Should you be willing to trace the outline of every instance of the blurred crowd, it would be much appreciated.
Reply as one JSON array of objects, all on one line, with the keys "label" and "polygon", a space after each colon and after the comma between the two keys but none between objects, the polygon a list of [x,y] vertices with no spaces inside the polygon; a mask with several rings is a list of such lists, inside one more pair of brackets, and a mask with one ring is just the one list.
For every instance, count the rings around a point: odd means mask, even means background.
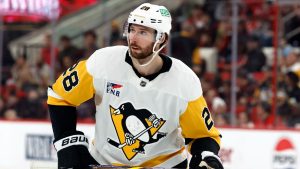
[{"label": "blurred crowd", "polygon": [[[295,5],[281,6],[280,18],[289,18],[283,25],[283,31],[279,44],[280,52],[278,58],[278,65],[274,66],[273,62],[269,63],[266,55],[262,49],[266,47],[273,47],[274,38],[276,6],[270,2],[246,0],[239,4],[237,78],[235,90],[237,99],[234,117],[237,127],[250,128],[269,128],[300,127],[300,90],[299,86],[300,70],[299,50],[300,44],[300,33],[287,37],[282,35],[288,35],[300,26],[300,6]],[[216,125],[223,127],[230,126],[231,84],[231,67],[232,53],[231,48],[232,28],[231,24],[232,18],[231,2],[222,0],[206,1],[202,4],[183,0],[179,8],[171,11],[173,18],[173,25],[169,48],[170,55],[181,60],[195,72],[201,80],[203,92]],[[19,56],[3,76],[0,101],[0,117],[6,119],[48,119],[46,99],[47,87],[51,82],[50,70],[55,69],[55,77],[78,61],[89,57],[95,50],[105,46],[98,45],[101,40],[94,31],[90,30],[83,34],[84,42],[83,46],[74,46],[69,36],[61,36],[58,44],[51,49],[51,34],[46,34],[41,52],[35,64],[28,64],[26,54]],[[215,48],[217,52],[217,72],[208,72],[206,60],[200,55],[203,48]],[[95,107],[92,98],[77,108],[80,120],[90,121],[94,120]],[[121,24],[112,21],[109,45],[126,45],[126,41],[122,37]],[[52,54],[55,59],[51,59]],[[273,80],[276,75],[276,81]]]}]

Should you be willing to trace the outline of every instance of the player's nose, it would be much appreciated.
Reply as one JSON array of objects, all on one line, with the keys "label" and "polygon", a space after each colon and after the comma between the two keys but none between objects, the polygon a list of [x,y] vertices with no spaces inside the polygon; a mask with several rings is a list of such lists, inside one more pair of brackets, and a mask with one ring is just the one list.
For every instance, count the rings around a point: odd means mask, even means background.
[{"label": "player's nose", "polygon": [[137,41],[139,37],[137,33],[130,33],[130,34],[129,38],[131,42],[137,42]]}]

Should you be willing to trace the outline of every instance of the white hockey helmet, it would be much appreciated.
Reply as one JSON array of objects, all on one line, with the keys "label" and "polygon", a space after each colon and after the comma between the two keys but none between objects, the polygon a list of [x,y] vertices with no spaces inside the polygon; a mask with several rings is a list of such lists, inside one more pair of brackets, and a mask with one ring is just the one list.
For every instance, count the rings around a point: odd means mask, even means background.
[{"label": "white hockey helmet", "polygon": [[172,21],[170,13],[166,7],[152,4],[148,3],[143,3],[138,7],[131,12],[128,18],[127,22],[126,35],[128,32],[128,25],[131,24],[135,24],[140,25],[151,28],[157,31],[156,39],[154,40],[159,41],[162,36],[165,32],[169,36],[172,25],[171,27],[171,21]]}]

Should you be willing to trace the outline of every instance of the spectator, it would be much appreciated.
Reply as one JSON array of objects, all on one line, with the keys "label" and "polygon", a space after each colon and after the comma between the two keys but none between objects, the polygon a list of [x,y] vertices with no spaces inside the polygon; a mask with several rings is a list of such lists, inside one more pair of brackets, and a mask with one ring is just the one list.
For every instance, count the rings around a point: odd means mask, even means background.
[{"label": "spectator", "polygon": [[172,57],[176,58],[180,60],[185,63],[185,64],[191,68],[192,66],[192,59],[193,51],[194,51],[196,47],[195,32],[196,31],[194,26],[187,22],[183,22],[181,26],[181,31],[179,34],[172,36],[171,45],[171,49]]},{"label": "spectator", "polygon": [[36,64],[31,68],[31,72],[33,76],[34,81],[37,82],[38,86],[38,90],[45,95],[46,94],[46,90],[47,88],[50,84],[50,73],[48,72],[51,72],[50,67],[49,65],[45,63],[45,62],[40,55],[38,58],[37,56]]},{"label": "spectator", "polygon": [[254,125],[251,121],[248,114],[246,112],[242,112],[238,114],[237,117],[237,126],[243,128],[253,128],[254,126]]},{"label": "spectator", "polygon": [[180,7],[175,9],[176,10],[172,11],[173,20],[174,22],[172,24],[172,30],[170,31],[179,32],[181,31],[181,26],[182,22],[186,21],[190,14],[191,9],[192,11],[193,5],[188,1],[190,0],[180,0]]},{"label": "spectator", "polygon": [[279,90],[277,93],[277,111],[278,117],[277,124],[280,123],[282,123],[286,125],[284,126],[288,126],[288,123],[291,117],[292,109],[291,105],[289,104],[287,94],[286,95],[285,91]]},{"label": "spectator", "polygon": [[12,76],[17,88],[24,90],[29,90],[27,89],[34,87],[32,86],[36,86],[36,82],[31,71],[29,66],[26,60],[26,56],[24,55],[20,55],[17,59],[15,63],[12,68]]},{"label": "spectator", "polygon": [[265,102],[259,102],[255,107],[255,111],[254,111],[252,116],[254,117],[253,119],[255,127],[270,128],[274,127],[274,115],[271,114],[271,107],[269,103]]},{"label": "spectator", "polygon": [[286,75],[287,93],[290,99],[290,102],[294,104],[299,104],[300,102],[300,89],[298,84],[299,82],[299,78],[296,73],[292,72],[288,72]]},{"label": "spectator", "polygon": [[196,74],[199,78],[203,77],[204,75],[207,71],[207,67],[206,60],[201,58],[202,57],[196,55],[199,55],[194,53],[197,53],[195,52],[199,53],[200,56],[200,50],[199,52],[200,48],[196,48],[193,55],[193,64],[192,69]]},{"label": "spectator", "polygon": [[258,19],[256,19],[257,21],[257,27],[256,29],[252,31],[252,34],[257,36],[259,37],[259,41],[263,47],[271,47],[273,44],[273,32],[271,28],[272,23],[270,22],[272,21],[265,20],[262,18]]},{"label": "spectator", "polygon": [[219,0],[219,3],[217,3],[215,8],[216,8],[214,15],[214,17],[217,19],[215,20],[222,21],[226,21],[230,18],[231,8],[231,3],[228,1]]},{"label": "spectator", "polygon": [[291,71],[297,74],[299,78],[300,76],[300,65],[299,56],[296,52],[295,50],[291,50],[288,54],[285,61],[286,65],[285,69],[287,70],[285,71]]},{"label": "spectator", "polygon": [[208,34],[210,33],[204,32],[201,34],[200,33],[199,42],[199,47],[212,47],[213,43],[212,37]]},{"label": "spectator", "polygon": [[75,63],[71,56],[65,56],[64,58],[63,56],[62,65],[62,70],[63,72],[69,68],[73,65],[75,64]]},{"label": "spectator", "polygon": [[206,72],[207,67],[206,64],[206,60],[201,57],[201,50],[200,46],[199,46],[195,48],[192,55],[192,69],[196,74],[198,77],[202,77]]},{"label": "spectator", "polygon": [[42,102],[42,98],[41,100],[39,93],[36,90],[32,89],[27,93],[27,97],[24,98],[20,100],[16,106],[16,109],[18,113],[18,116],[22,118],[26,118],[41,119],[45,119],[47,116],[47,112],[46,108]]},{"label": "spectator", "polygon": [[216,37],[215,46],[218,52],[218,61],[224,63],[228,63],[231,61],[230,46],[230,41],[231,37],[229,33],[230,29],[230,24],[226,21],[220,21],[218,24],[216,32]]},{"label": "spectator", "polygon": [[205,12],[200,5],[196,4],[192,7],[191,15],[188,20],[196,29],[197,36],[198,35],[200,35],[200,32],[204,31],[202,30],[207,30],[207,28],[209,25],[210,18]]},{"label": "spectator", "polygon": [[112,45],[117,41],[122,38],[121,36],[119,24],[118,25],[117,21],[112,21],[111,24],[111,32],[109,45],[111,46]]},{"label": "spectator", "polygon": [[228,118],[227,107],[225,102],[221,97],[215,96],[212,100],[211,108],[211,112],[215,112],[213,114],[213,118],[217,126],[228,126]]},{"label": "spectator", "polygon": [[97,37],[96,33],[92,30],[91,30],[84,32],[84,48],[80,50],[79,55],[80,55],[80,59],[85,59],[91,55],[98,49],[99,49],[99,48],[96,43],[97,43]]},{"label": "spectator", "polygon": [[280,59],[280,67],[284,68],[284,67],[286,64],[286,60],[288,56],[293,49],[293,47],[289,44],[287,43],[286,39],[283,39],[283,37],[280,41],[281,56]]},{"label": "spectator", "polygon": [[262,71],[264,67],[266,64],[266,57],[261,48],[259,44],[259,38],[255,36],[250,36],[247,43],[247,49],[246,58],[245,69],[249,72],[251,73],[252,72]]},{"label": "spectator", "polygon": [[225,116],[225,114],[219,113],[215,114],[213,116],[214,121],[216,126],[220,127],[224,127],[228,126],[228,122]]},{"label": "spectator", "polygon": [[218,93],[220,94],[220,98],[221,96],[225,101],[227,104],[228,106],[230,103],[231,87],[231,85],[229,81],[220,81],[219,84],[216,85],[218,90]]},{"label": "spectator", "polygon": [[227,106],[224,100],[220,97],[217,96],[213,98],[212,101],[212,112],[224,114],[227,114]]},{"label": "spectator", "polygon": [[291,114],[288,120],[287,125],[289,127],[299,127],[300,123],[300,109],[299,105],[292,105],[292,109]]},{"label": "spectator", "polygon": [[250,101],[249,96],[248,97],[245,93],[244,95],[240,94],[241,95],[237,98],[236,113],[238,117],[240,113],[249,111],[250,103],[251,105]]},{"label": "spectator", "polygon": [[[55,66],[55,64],[57,61],[58,52],[58,48],[54,47],[56,46],[52,46],[52,35],[50,34],[46,34],[44,38],[44,46],[41,51],[41,55],[46,64],[48,64],[51,68],[51,65]],[[52,55],[51,53],[52,47],[54,48],[53,50],[54,63],[51,63],[52,58],[51,60]]]},{"label": "spectator", "polygon": [[17,120],[19,118],[15,109],[7,109],[4,113],[4,114],[3,118],[7,120]]},{"label": "spectator", "polygon": [[249,35],[248,30],[247,32],[246,22],[245,20],[241,20],[240,22],[239,20],[238,27],[238,54],[241,55],[246,53],[247,46],[246,48],[246,43],[242,43],[245,42],[249,39],[247,39]]},{"label": "spectator", "polygon": [[249,77],[248,79],[249,74],[244,70],[240,70],[237,75],[237,80],[236,84],[237,90],[236,88],[238,96],[249,96],[253,93],[253,89],[250,82]]},{"label": "spectator", "polygon": [[16,106],[19,100],[18,96],[17,95],[16,91],[11,91],[7,97],[6,99],[5,106],[7,109],[14,109]]},{"label": "spectator", "polygon": [[78,49],[74,46],[71,44],[71,41],[69,37],[65,35],[63,35],[60,39],[61,48],[59,54],[58,53],[58,58],[60,65],[64,72],[65,69],[63,63],[64,57],[70,57],[73,63],[74,63],[79,59],[78,56]]}]

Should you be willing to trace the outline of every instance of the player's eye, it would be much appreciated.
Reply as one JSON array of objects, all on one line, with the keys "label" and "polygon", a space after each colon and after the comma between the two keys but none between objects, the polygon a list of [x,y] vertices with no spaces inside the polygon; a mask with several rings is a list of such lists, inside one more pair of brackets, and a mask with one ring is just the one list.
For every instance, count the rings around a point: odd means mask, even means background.
[{"label": "player's eye", "polygon": [[147,34],[147,32],[145,31],[141,31],[140,34],[144,36],[148,35]]},{"label": "player's eye", "polygon": [[136,31],[132,28],[130,28],[129,31],[130,33],[134,33]]}]

